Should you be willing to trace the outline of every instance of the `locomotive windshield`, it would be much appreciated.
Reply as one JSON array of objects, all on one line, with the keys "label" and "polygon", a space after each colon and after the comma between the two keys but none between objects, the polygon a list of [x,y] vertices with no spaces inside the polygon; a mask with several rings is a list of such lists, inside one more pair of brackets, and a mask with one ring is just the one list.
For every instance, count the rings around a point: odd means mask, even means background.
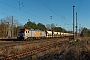
[{"label": "locomotive windshield", "polygon": [[19,33],[24,33],[24,30],[26,29],[20,29]]}]

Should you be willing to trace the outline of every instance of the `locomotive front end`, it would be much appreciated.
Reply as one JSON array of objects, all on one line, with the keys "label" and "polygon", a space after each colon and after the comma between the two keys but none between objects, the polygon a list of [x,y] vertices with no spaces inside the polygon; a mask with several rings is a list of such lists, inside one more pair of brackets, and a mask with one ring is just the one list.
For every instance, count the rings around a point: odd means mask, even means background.
[{"label": "locomotive front end", "polygon": [[24,29],[20,29],[19,33],[18,31],[17,39],[22,40],[26,39],[25,38]]}]

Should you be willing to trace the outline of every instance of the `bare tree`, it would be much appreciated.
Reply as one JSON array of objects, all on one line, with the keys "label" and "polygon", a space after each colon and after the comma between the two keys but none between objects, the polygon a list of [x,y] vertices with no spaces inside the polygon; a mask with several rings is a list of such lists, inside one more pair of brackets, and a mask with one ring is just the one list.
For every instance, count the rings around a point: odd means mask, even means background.
[{"label": "bare tree", "polygon": [[[21,26],[19,22],[17,22],[19,21],[14,19],[14,18],[11,17],[13,16],[9,16],[5,17],[1,19],[0,20],[1,20],[0,27],[0,37],[11,37],[13,31],[13,37],[16,36],[17,36],[17,26],[20,26]],[[19,24],[20,25],[18,25],[18,24]]]},{"label": "bare tree", "polygon": [[51,25],[51,30],[54,30],[55,28],[55,26],[53,22]]},{"label": "bare tree", "polygon": [[46,24],[46,26],[47,30],[51,30],[51,25],[50,24]]}]

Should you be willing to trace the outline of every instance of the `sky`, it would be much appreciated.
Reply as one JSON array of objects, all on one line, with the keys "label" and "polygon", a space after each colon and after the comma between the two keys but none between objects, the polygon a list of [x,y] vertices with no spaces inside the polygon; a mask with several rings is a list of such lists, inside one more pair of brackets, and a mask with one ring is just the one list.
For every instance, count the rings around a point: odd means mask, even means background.
[{"label": "sky", "polygon": [[90,23],[90,0],[0,0],[0,19],[4,18],[8,16],[14,16],[14,20],[19,20],[17,21],[23,25],[27,23],[28,22],[28,18],[31,22],[35,22],[37,25],[37,23],[41,23],[45,25],[48,24],[52,24],[52,23],[56,25],[54,26],[62,27],[68,30],[72,30],[73,24],[73,7],[71,6],[75,6],[74,9],[74,21],[75,23],[74,23],[76,27],[76,13],[77,11],[77,18],[78,24],[78,28],[81,27],[85,27],[89,29],[90,29],[90,25],[89,27]]}]

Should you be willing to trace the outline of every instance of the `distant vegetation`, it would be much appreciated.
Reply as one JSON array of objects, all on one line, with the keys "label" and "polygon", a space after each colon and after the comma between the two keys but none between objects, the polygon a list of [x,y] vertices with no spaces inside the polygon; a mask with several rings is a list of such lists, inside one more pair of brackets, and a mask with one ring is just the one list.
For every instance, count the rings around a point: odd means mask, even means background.
[{"label": "distant vegetation", "polygon": [[[28,20],[28,22],[25,25],[23,25],[19,23],[18,20],[13,19],[13,24],[12,24],[12,16],[9,16],[9,17],[5,17],[6,18],[0,19],[1,20],[1,23],[0,23],[0,37],[8,37],[9,34],[12,37],[13,36],[13,37],[16,37],[19,30],[22,28],[29,28],[29,29],[42,30],[42,31],[45,31],[45,30],[53,30],[53,31],[57,31],[57,32],[69,32],[72,33],[72,31],[66,31],[64,28],[61,27],[56,27],[54,23],[51,24],[46,24],[46,26],[43,24],[42,23],[37,23],[37,24],[35,22],[32,22],[32,21]],[[90,36],[90,30],[86,28],[84,28],[82,29],[80,36]],[[13,35],[12,35],[13,32]],[[13,25],[13,26],[12,26]]]},{"label": "distant vegetation", "polygon": [[84,37],[87,36],[85,37],[90,37],[90,30],[84,27],[83,29],[82,27],[81,36]]},{"label": "distant vegetation", "polygon": [[35,24],[37,23],[29,21],[23,26],[26,28],[32,29],[43,30],[43,31],[46,30],[45,24],[44,26],[42,23]]},{"label": "distant vegetation", "polygon": [[39,30],[45,31],[43,30],[51,30],[59,32],[64,32],[62,31],[67,32],[66,30],[60,27],[54,27],[56,26],[52,23],[53,24],[47,24],[45,27],[45,25],[41,23],[35,24],[37,23],[29,21],[23,26],[26,28]]},{"label": "distant vegetation", "polygon": [[[13,19],[12,21],[12,17],[14,16],[10,16],[8,17],[7,15],[7,17],[0,19],[1,23],[0,24],[0,38],[2,38],[10,36],[13,37],[11,36],[16,37],[17,36],[17,32],[22,28],[24,27],[24,26],[20,24],[17,20]],[[13,20],[13,24],[12,22]],[[13,31],[13,35],[12,33]]]}]

